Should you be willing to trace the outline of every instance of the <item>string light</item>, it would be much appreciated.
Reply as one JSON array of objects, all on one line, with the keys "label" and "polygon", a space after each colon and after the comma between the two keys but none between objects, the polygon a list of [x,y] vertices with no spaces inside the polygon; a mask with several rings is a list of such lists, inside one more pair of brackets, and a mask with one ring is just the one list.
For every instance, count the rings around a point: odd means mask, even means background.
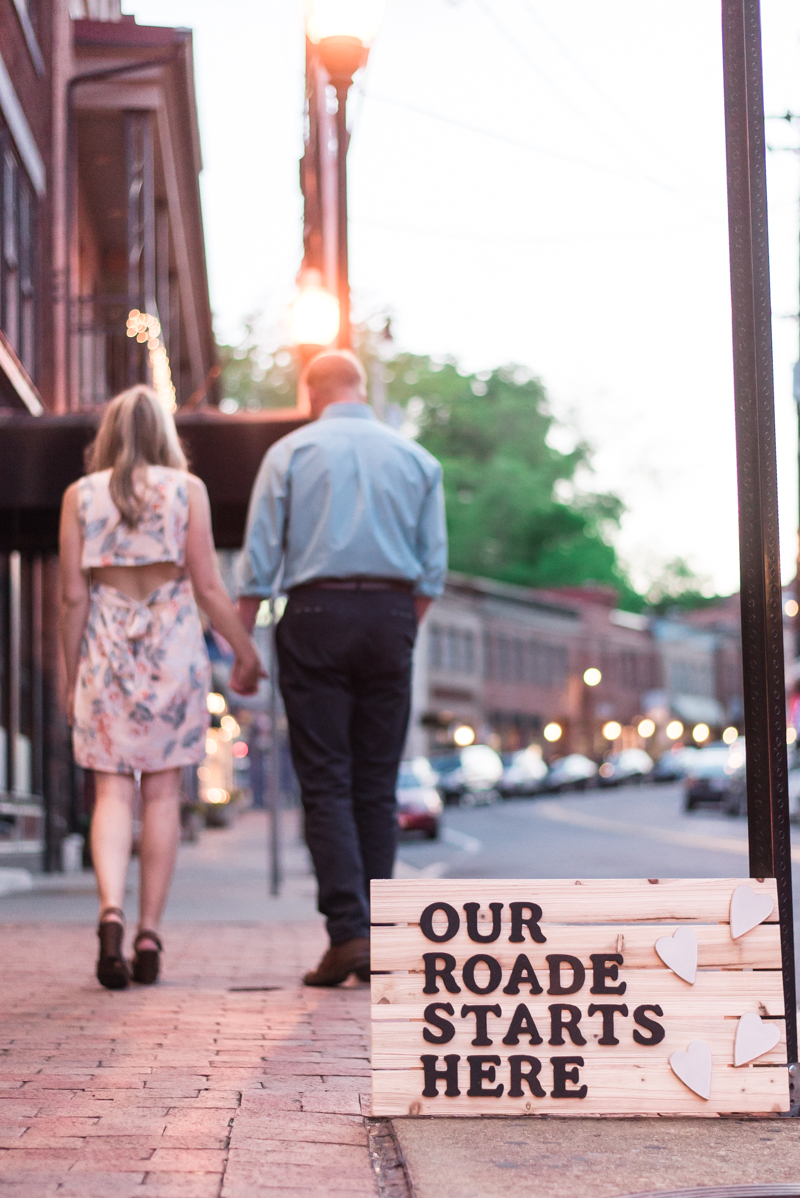
[{"label": "string light", "polygon": [[169,360],[163,340],[160,321],[155,316],[133,309],[129,313],[126,323],[126,336],[147,347],[154,389],[161,401],[169,411],[173,412],[177,409],[176,392],[172,380]]}]

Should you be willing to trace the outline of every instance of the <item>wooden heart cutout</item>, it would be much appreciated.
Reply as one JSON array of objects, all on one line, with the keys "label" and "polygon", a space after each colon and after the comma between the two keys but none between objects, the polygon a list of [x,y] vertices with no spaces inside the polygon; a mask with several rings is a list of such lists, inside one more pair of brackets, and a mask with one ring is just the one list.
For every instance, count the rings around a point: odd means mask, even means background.
[{"label": "wooden heart cutout", "polygon": [[690,927],[679,927],[672,936],[663,936],[657,940],[654,947],[656,952],[663,962],[682,979],[690,984],[694,984],[697,970],[698,944],[696,934]]},{"label": "wooden heart cutout", "polygon": [[780,1040],[780,1027],[773,1023],[764,1023],[757,1012],[747,1012],[740,1018],[737,1028],[734,1047],[734,1066],[740,1066],[754,1060],[772,1050]]},{"label": "wooden heart cutout", "polygon": [[733,939],[739,938],[766,920],[772,912],[775,904],[771,896],[766,893],[757,893],[750,887],[746,885],[740,885],[734,890],[730,905],[730,934]]},{"label": "wooden heart cutout", "polygon": [[712,1054],[708,1043],[702,1040],[693,1040],[686,1051],[678,1050],[672,1053],[669,1059],[671,1069],[682,1082],[697,1095],[706,1100],[710,1098],[712,1070]]}]

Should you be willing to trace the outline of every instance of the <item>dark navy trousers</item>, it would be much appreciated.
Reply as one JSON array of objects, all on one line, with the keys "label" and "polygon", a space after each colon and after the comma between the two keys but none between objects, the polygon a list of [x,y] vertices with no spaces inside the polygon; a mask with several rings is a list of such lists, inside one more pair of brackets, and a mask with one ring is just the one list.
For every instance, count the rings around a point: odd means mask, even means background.
[{"label": "dark navy trousers", "polygon": [[318,881],[318,909],[325,915],[331,944],[369,935],[369,888],[371,880],[392,877],[397,839],[395,787],[409,720],[412,654],[417,627],[412,594],[393,591],[330,590],[305,588],[291,595],[276,631],[280,686],[288,719],[292,758],[299,781],[305,816],[305,833]]}]

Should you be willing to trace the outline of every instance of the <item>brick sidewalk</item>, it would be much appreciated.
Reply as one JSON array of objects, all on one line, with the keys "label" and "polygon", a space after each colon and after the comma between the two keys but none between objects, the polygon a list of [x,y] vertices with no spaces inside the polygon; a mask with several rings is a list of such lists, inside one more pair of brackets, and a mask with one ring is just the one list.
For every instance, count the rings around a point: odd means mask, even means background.
[{"label": "brick sidewalk", "polygon": [[276,1194],[300,1198],[378,1194],[363,1115],[369,1113],[368,987],[316,991],[297,985],[301,972],[316,960],[325,943],[319,921],[276,924],[169,924],[166,931],[165,978],[158,986],[108,993],[92,978],[96,937],[86,926],[19,923],[0,926],[2,1028],[0,1086],[0,1198],[35,1198],[53,1194],[83,1198],[242,1198]]}]

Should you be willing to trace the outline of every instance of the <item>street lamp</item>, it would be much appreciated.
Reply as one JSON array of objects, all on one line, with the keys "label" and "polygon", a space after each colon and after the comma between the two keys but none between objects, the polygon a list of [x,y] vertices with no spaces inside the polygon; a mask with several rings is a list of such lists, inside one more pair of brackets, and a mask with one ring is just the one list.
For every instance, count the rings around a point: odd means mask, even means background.
[{"label": "street lamp", "polygon": [[349,141],[346,118],[347,95],[356,71],[366,63],[369,49],[377,32],[383,12],[384,0],[306,0],[306,30],[309,41],[313,44],[336,92],[337,102],[336,126],[337,137],[337,284],[340,317],[338,343],[341,348],[351,348],[350,296],[348,262],[348,230],[346,158]]},{"label": "street lamp", "polygon": [[291,341],[299,347],[309,347],[310,352],[332,345],[337,337],[340,325],[339,300],[323,286],[320,271],[309,270],[302,273],[299,282],[297,295],[291,306]]}]

